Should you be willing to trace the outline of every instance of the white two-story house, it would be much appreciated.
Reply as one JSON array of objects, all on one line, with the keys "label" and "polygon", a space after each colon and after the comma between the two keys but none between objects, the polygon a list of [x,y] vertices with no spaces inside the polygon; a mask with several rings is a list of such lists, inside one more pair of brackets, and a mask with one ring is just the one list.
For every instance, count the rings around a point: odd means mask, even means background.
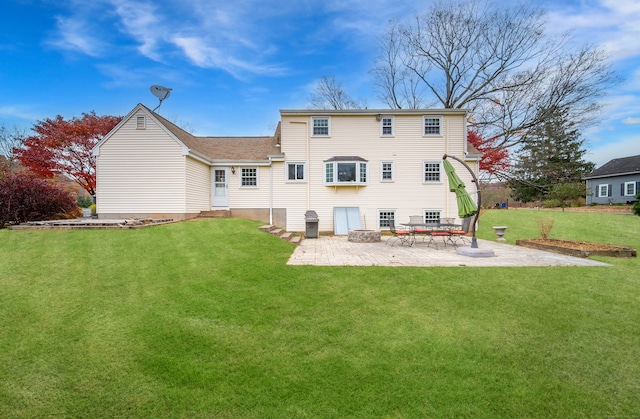
[{"label": "white two-story house", "polygon": [[[281,119],[274,135],[265,137],[201,137],[191,135],[142,105],[138,105],[94,148],[97,164],[97,211],[100,218],[151,217],[183,219],[197,216],[200,212],[220,209],[229,210],[233,216],[259,220],[277,225],[289,231],[305,231],[305,212],[312,210],[317,213],[319,230],[345,234],[351,229],[387,229],[391,218],[403,223],[413,215],[421,215],[425,221],[457,217],[456,195],[450,192],[442,165],[443,154],[462,158],[477,174],[479,154],[466,140],[466,111],[457,109],[421,110],[280,110]],[[457,162],[452,163],[474,197],[475,188],[469,172]]]}]

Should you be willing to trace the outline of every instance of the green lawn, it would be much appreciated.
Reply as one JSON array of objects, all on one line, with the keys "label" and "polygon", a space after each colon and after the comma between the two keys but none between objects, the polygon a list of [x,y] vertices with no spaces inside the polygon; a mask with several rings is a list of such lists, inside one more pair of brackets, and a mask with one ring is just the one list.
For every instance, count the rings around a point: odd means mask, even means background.
[{"label": "green lawn", "polygon": [[[228,418],[375,417],[402,418],[425,417],[513,418],[586,417],[637,417],[640,413],[640,267],[637,259],[600,258],[613,267],[485,268],[314,267],[285,265],[294,245],[258,230],[259,223],[236,219],[183,222],[138,230],[0,231],[0,417],[219,417]],[[640,216],[521,210],[495,211],[482,214],[478,237],[495,239],[491,225],[508,225],[506,240],[537,237],[536,217],[548,216],[556,219],[551,237],[607,242],[640,248]]]}]

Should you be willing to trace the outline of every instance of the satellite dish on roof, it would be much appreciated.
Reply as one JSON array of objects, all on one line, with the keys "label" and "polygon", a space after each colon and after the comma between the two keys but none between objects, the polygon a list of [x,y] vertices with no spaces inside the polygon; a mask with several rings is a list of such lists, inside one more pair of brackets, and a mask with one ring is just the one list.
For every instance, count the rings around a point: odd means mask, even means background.
[{"label": "satellite dish on roof", "polygon": [[153,108],[154,113],[161,105],[163,100],[164,100],[169,97],[172,88],[169,88],[157,85],[152,85],[150,88],[151,93],[159,99],[159,104],[154,110]]}]

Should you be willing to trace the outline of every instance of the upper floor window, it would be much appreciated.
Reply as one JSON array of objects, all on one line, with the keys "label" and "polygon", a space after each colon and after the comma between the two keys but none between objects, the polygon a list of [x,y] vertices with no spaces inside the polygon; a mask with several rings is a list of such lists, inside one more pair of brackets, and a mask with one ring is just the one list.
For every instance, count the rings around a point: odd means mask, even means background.
[{"label": "upper floor window", "polygon": [[623,196],[631,196],[635,197],[637,191],[636,190],[636,182],[625,182],[623,185]]},{"label": "upper floor window", "polygon": [[254,168],[241,168],[241,184],[240,182],[241,187],[258,187],[258,172],[257,168],[253,167]]},{"label": "upper floor window", "polygon": [[383,161],[382,160],[380,169],[381,177],[381,182],[393,182],[394,180],[394,162],[392,161]]},{"label": "upper floor window", "polygon": [[287,181],[305,181],[305,163],[287,163],[286,168],[287,166]]},{"label": "upper floor window", "polygon": [[325,161],[325,184],[330,185],[365,185],[367,182],[367,177],[368,165],[367,161],[359,157],[335,157]]},{"label": "upper floor window", "polygon": [[330,136],[330,117],[323,117],[317,116],[319,117],[311,117],[312,123],[312,136]]},{"label": "upper floor window", "polygon": [[440,162],[432,162],[426,161],[423,162],[424,172],[424,176],[423,181],[426,183],[441,182],[441,166]]},{"label": "upper floor window", "polygon": [[393,116],[382,116],[381,121],[381,136],[393,136],[394,134],[394,120]]},{"label": "upper floor window", "polygon": [[436,116],[423,116],[423,135],[428,136],[437,136],[441,135],[442,117]]}]

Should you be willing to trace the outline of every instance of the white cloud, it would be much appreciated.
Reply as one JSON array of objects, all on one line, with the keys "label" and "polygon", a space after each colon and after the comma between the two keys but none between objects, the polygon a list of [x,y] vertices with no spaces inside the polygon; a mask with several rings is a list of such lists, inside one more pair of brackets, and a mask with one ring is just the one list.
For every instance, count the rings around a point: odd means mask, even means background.
[{"label": "white cloud", "polygon": [[640,124],[640,118],[636,117],[630,117],[628,118],[624,118],[626,119],[622,120],[622,123],[631,125]]},{"label": "white cloud", "polygon": [[112,3],[121,21],[124,31],[135,39],[140,43],[138,49],[142,55],[149,58],[157,61],[161,59],[161,55],[155,51],[158,42],[165,30],[160,23],[157,10],[152,4],[141,2],[133,2],[125,0],[112,0]]},{"label": "white cloud", "polygon": [[93,36],[89,27],[84,20],[76,17],[69,17],[55,16],[58,38],[50,41],[51,45],[60,49],[78,52],[94,57],[99,56],[104,46],[103,42]]},{"label": "white cloud", "polygon": [[223,51],[215,47],[208,45],[205,40],[195,37],[191,37],[175,36],[172,40],[175,45],[182,49],[185,55],[197,66],[205,68],[215,68],[223,70],[231,74],[237,78],[243,78],[243,74],[247,73],[274,76],[284,74],[286,70],[282,67],[271,65],[264,65],[236,58],[227,51]]},{"label": "white cloud", "polygon": [[27,120],[31,121],[39,119],[43,116],[37,115],[30,107],[23,105],[0,105],[0,117],[5,118],[12,119]]},{"label": "white cloud", "polygon": [[636,136],[631,136],[622,138],[616,141],[610,141],[605,144],[600,144],[596,147],[590,148],[585,157],[586,160],[596,163],[596,167],[599,167],[611,160],[617,158],[640,155],[640,135]]},{"label": "white cloud", "polygon": [[598,44],[604,47],[613,59],[619,60],[640,56],[640,45],[637,41],[640,36],[640,3],[634,0],[602,0],[594,2],[579,2],[579,8],[572,7],[571,3],[561,2],[554,2],[550,5],[549,22],[548,29],[554,33],[561,33],[570,29],[579,41]]}]

